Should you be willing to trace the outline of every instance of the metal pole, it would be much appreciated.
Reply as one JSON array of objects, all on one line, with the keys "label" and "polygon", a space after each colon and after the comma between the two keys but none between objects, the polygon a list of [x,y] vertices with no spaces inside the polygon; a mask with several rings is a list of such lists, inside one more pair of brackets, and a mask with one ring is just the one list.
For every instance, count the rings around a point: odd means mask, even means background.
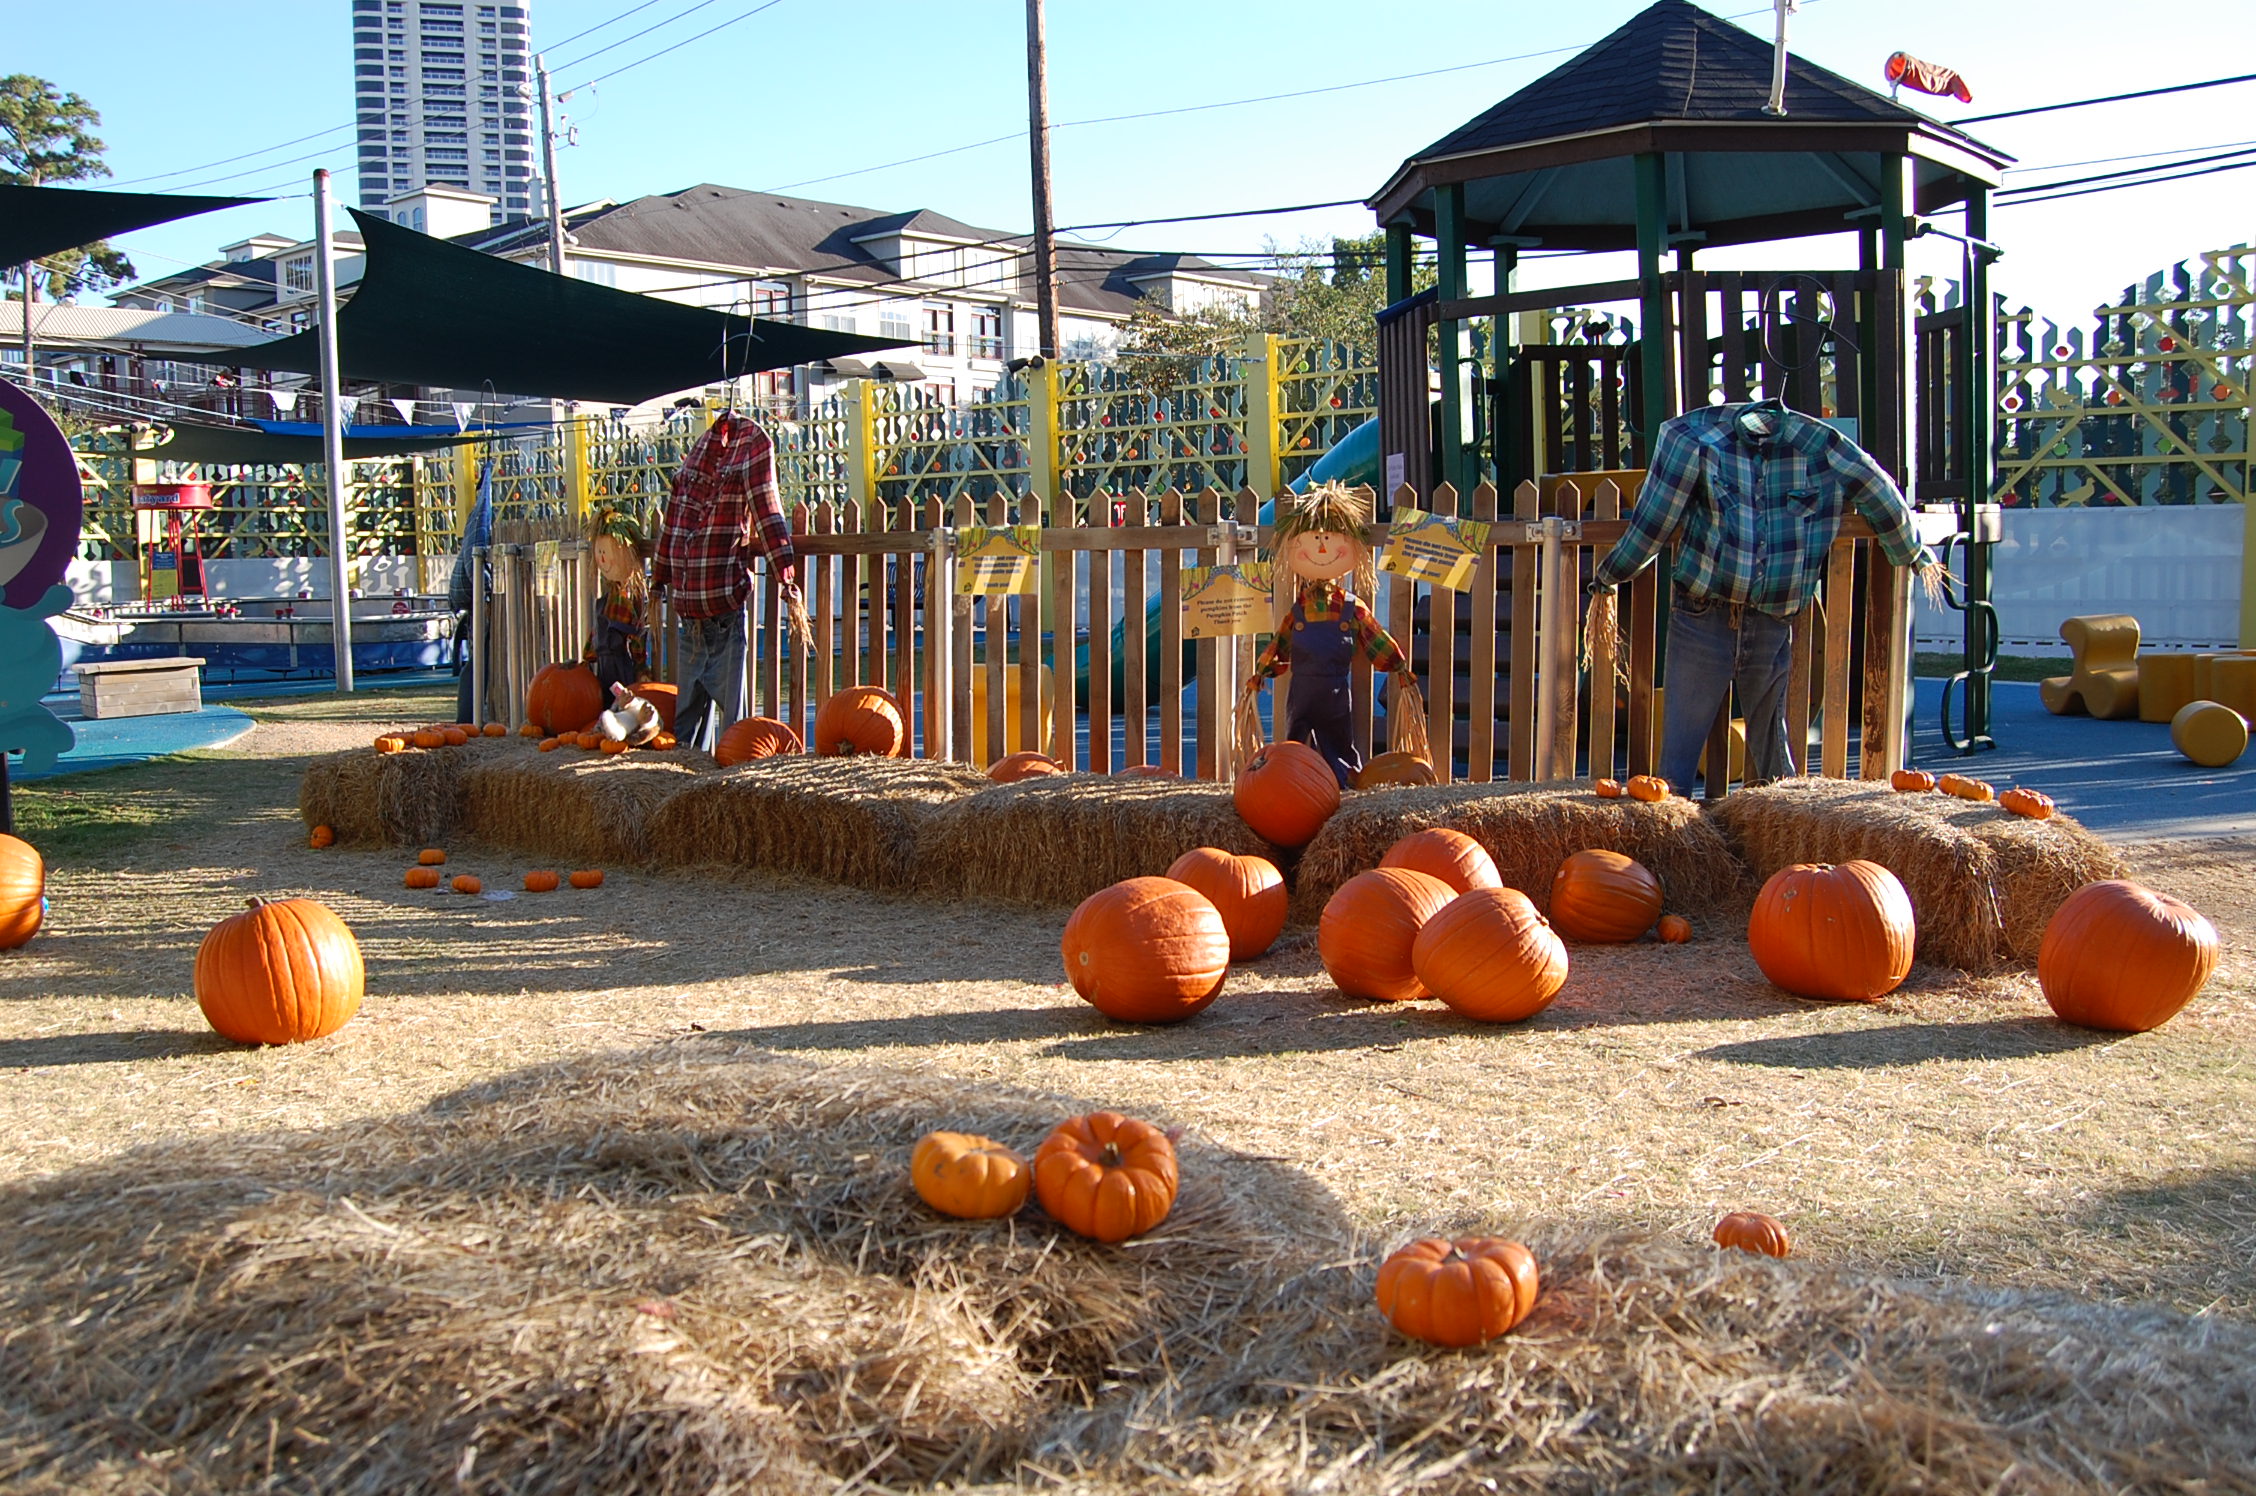
[{"label": "metal pole", "polygon": [[337,293],[333,248],[330,172],[318,168],[314,173],[317,252],[316,257],[319,338],[323,400],[323,452],[330,532],[332,643],[338,692],[350,694],[354,689],[351,637],[349,572],[350,537],[347,529],[343,443],[344,410],[336,329]]},{"label": "metal pole", "polygon": [[35,363],[35,339],[33,327],[34,283],[36,268],[32,262],[27,261],[22,265],[23,291],[21,339],[23,356],[24,377],[27,389],[36,389]]},{"label": "metal pole", "polygon": [[1557,778],[1553,740],[1557,722],[1555,687],[1562,657],[1571,664],[1575,654],[1574,644],[1562,640],[1556,623],[1562,612],[1558,601],[1561,573],[1560,522],[1555,518],[1546,518],[1528,528],[1535,530],[1540,543],[1538,554],[1539,622],[1548,625],[1539,630],[1538,680],[1536,689],[1533,776],[1538,783]]},{"label": "metal pole", "polygon": [[536,73],[543,154],[544,185],[549,229],[549,269],[561,275],[564,269],[564,229],[560,195],[558,191],[554,132],[551,121],[551,99],[549,74],[545,64],[545,54],[536,55]]},{"label": "metal pole", "polygon": [[1055,262],[1046,71],[1046,38],[1043,0],[1027,0],[1027,40],[1036,295],[1040,354],[1045,360],[1057,359],[1060,340],[1055,281]]},{"label": "metal pole", "polygon": [[[489,569],[489,547],[474,547],[472,555],[472,599],[468,625],[470,632],[470,667],[472,678],[472,720],[482,727],[486,719],[490,662],[488,652],[490,605],[487,593],[487,573]],[[512,721],[506,724],[513,728],[519,724]]]}]

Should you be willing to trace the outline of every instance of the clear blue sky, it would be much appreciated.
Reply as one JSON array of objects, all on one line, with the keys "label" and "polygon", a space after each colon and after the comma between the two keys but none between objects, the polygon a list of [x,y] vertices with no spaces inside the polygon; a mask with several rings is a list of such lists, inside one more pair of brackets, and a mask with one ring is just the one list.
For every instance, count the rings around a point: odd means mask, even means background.
[{"label": "clear blue sky", "polygon": [[[1402,159],[1636,13],[1641,2],[1251,0],[1131,7],[1109,0],[1049,0],[1057,221],[1067,224],[1363,197]],[[581,141],[560,160],[565,200],[620,199],[711,181],[890,209],[928,207],[980,226],[1023,230],[1028,210],[1022,0],[783,0],[714,34],[575,94],[565,106]],[[205,166],[352,121],[349,7],[343,0],[289,0],[253,7],[203,0],[104,0],[99,6],[17,6],[4,70],[36,73],[96,105],[117,184],[250,195],[303,193],[315,164],[349,172],[355,157],[349,128],[230,164]],[[1974,105],[1929,100],[1941,118],[2249,72],[2256,0],[2147,12],[2097,0],[1809,0],[1792,22],[1795,51],[1877,89],[1884,56],[1899,49],[1956,67],[1972,81]],[[2256,238],[2256,170],[1997,212],[2001,290],[2048,313],[2072,316],[2174,258]],[[2035,167],[2256,140],[2256,83],[2228,88],[1972,127],[1974,133]],[[758,0],[549,0],[530,0],[534,36],[565,89],[755,9]],[[255,230],[310,234],[311,204],[303,196],[126,235],[121,242],[147,275],[178,269]],[[1129,229],[1115,243],[1214,253],[1370,228],[1370,215],[1352,207],[1287,217]],[[1743,251],[1738,261],[1796,268],[1838,263],[1846,242]],[[1716,0],[1709,7],[1767,35],[1767,5]],[[1303,92],[1447,66],[1456,72],[1323,93]],[[864,169],[999,136],[1001,143],[874,171]],[[1191,111],[1109,123],[1072,123],[1159,110]],[[1288,97],[1230,108],[1197,107],[1266,95]],[[590,55],[653,24],[651,34]],[[568,37],[634,11],[579,41]]]}]

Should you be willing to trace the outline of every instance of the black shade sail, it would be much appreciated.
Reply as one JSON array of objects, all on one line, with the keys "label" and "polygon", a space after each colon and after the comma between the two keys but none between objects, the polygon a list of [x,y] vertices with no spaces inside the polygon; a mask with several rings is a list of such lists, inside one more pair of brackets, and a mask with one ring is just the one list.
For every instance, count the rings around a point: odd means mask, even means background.
[{"label": "black shade sail", "polygon": [[[136,449],[135,456],[144,460],[229,465],[319,465],[323,460],[322,437],[268,433],[257,429],[179,424],[160,432],[160,444]],[[347,461],[438,450],[482,439],[476,430],[430,437],[354,437],[349,427],[343,444]]]},{"label": "black shade sail", "polygon": [[[353,210],[367,258],[356,292],[338,314],[341,373],[348,379],[473,390],[489,387],[500,394],[632,404],[743,375],[904,346],[894,341],[718,312],[618,290],[498,258]],[[318,330],[241,350],[234,360],[245,368],[318,373]]]},{"label": "black shade sail", "polygon": [[101,191],[46,186],[0,185],[0,264],[17,265],[65,250],[80,247],[129,230],[265,200],[256,198],[212,197]]}]

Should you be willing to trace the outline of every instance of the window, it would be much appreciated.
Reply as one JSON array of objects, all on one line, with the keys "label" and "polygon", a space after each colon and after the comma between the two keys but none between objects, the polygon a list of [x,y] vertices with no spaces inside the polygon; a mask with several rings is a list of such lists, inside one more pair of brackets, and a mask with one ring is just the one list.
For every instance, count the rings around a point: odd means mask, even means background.
[{"label": "window", "polygon": [[1001,358],[1003,354],[1003,320],[1000,308],[979,308],[973,312],[970,355],[977,358]]},{"label": "window", "polygon": [[295,258],[285,262],[283,268],[283,282],[285,290],[303,292],[313,291],[315,279],[313,258],[308,255]]},{"label": "window", "polygon": [[907,307],[895,304],[886,304],[879,307],[879,337],[905,344],[915,341],[915,334]]},{"label": "window", "polygon": [[952,305],[927,305],[924,309],[924,327],[923,346],[934,354],[952,355],[956,348],[955,325],[955,312]]},{"label": "window", "polygon": [[791,310],[791,289],[787,284],[776,282],[755,282],[750,289],[750,308],[753,316],[775,320],[789,319]]},{"label": "window", "polygon": [[851,311],[825,313],[820,316],[821,326],[825,329],[838,332],[853,333],[858,331],[858,321]]},{"label": "window", "polygon": [[432,148],[427,150],[426,155],[431,161],[467,162],[468,157],[467,150],[447,148]]}]

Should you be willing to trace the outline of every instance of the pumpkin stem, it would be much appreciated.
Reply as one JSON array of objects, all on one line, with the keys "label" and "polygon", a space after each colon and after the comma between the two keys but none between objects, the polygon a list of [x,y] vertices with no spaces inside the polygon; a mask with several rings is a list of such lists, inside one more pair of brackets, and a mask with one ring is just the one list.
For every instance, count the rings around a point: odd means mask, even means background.
[{"label": "pumpkin stem", "polygon": [[1124,1164],[1124,1158],[1116,1141],[1107,1141],[1100,1156],[1100,1163],[1106,1168],[1121,1168]]}]

